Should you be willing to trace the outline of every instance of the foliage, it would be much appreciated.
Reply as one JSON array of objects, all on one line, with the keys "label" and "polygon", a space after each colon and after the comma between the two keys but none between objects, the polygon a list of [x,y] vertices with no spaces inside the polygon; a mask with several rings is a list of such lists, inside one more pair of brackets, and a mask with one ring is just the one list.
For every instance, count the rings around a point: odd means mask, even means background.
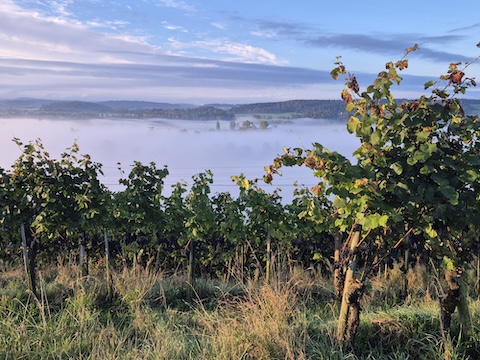
[{"label": "foliage", "polygon": [[163,213],[161,207],[163,199],[162,191],[164,183],[164,179],[168,174],[168,168],[158,169],[153,162],[148,165],[144,165],[139,162],[135,162],[127,178],[120,179],[120,184],[126,186],[123,191],[113,194],[111,205],[112,224],[111,225],[113,232],[121,239],[122,247],[122,251],[134,255],[143,252],[151,252],[156,244],[157,236],[163,229],[165,225]]},{"label": "foliage", "polygon": [[320,179],[319,186],[327,196],[334,196],[333,205],[337,214],[336,224],[342,232],[348,231],[354,223],[360,224],[367,233],[379,234],[389,232],[389,237],[382,237],[386,248],[392,248],[397,240],[410,231],[427,238],[429,246],[439,252],[437,256],[457,256],[459,251],[453,247],[453,240],[463,236],[473,227],[478,229],[480,173],[480,122],[478,116],[465,115],[457,95],[465,93],[468,88],[475,85],[474,79],[466,77],[464,71],[472,63],[467,63],[462,68],[460,63],[451,64],[447,74],[441,77],[439,82],[432,81],[425,84],[425,89],[432,88],[431,95],[398,104],[391,90],[392,85],[401,83],[400,72],[408,67],[407,55],[419,47],[415,46],[406,50],[405,57],[394,63],[390,61],[372,84],[362,92],[355,76],[347,72],[345,67],[339,60],[331,74],[335,79],[342,75],[346,75],[346,86],[341,95],[346,105],[346,111],[352,114],[346,128],[359,139],[360,146],[354,153],[358,161],[354,165],[346,158],[317,144],[311,150],[295,149],[285,149],[285,154],[277,158],[267,172],[266,180],[270,182],[282,166],[304,165],[314,170],[314,175]]},{"label": "foliage", "polygon": [[79,156],[79,147],[75,144],[65,152],[61,154],[61,160],[52,159],[39,140],[25,145],[18,139],[13,139],[19,147],[23,146],[23,152],[13,166],[12,172],[3,177],[2,186],[4,199],[3,204],[1,221],[6,227],[18,229],[20,223],[25,223],[30,229],[32,236],[52,241],[58,237],[63,237],[86,230],[90,221],[100,214],[99,208],[103,202],[102,194],[104,190],[98,179],[98,175],[101,174],[101,164],[93,163],[88,155]]}]

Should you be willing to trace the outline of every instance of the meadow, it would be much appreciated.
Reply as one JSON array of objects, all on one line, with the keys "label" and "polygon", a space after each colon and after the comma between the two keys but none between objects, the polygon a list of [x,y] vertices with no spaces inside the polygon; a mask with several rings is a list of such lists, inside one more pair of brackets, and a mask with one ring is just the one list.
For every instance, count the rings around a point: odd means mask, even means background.
[{"label": "meadow", "polygon": [[60,265],[39,270],[39,298],[35,298],[28,290],[22,271],[3,262],[0,277],[0,309],[2,320],[0,324],[0,358],[7,359],[294,359],[476,359],[480,356],[480,308],[477,273],[472,267],[466,277],[473,328],[469,337],[465,339],[454,314],[451,333],[448,337],[442,336],[440,329],[438,294],[444,281],[421,265],[414,267],[404,276],[399,264],[376,275],[371,281],[362,300],[361,322],[354,349],[340,344],[336,340],[339,303],[334,297],[332,281],[317,269],[285,271],[283,264],[274,264],[276,269],[269,284],[262,277],[228,282],[212,279],[197,279],[194,290],[188,283],[184,273],[167,274],[138,265],[113,271],[114,296],[108,302],[102,262],[90,264],[91,274],[81,278],[79,268],[63,258]]}]

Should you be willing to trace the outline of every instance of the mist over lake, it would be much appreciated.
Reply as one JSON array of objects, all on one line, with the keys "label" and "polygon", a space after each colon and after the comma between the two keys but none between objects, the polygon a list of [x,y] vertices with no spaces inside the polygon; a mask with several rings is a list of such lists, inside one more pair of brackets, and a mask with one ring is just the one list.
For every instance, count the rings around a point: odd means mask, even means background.
[{"label": "mist over lake", "polygon": [[[0,166],[8,170],[23,151],[11,140],[17,136],[24,144],[39,138],[52,158],[58,158],[61,153],[76,141],[79,145],[81,154],[89,154],[93,161],[103,164],[104,176],[102,180],[113,192],[123,188],[117,183],[121,175],[118,162],[127,176],[134,161],[139,161],[145,164],[154,161],[159,169],[167,164],[170,173],[165,180],[165,193],[169,193],[171,186],[179,181],[186,181],[189,187],[192,182],[192,176],[206,170],[212,170],[214,182],[211,187],[212,193],[227,191],[234,195],[238,195],[238,188],[231,180],[230,176],[244,174],[249,179],[262,178],[265,173],[264,166],[270,165],[276,156],[283,153],[283,147],[294,147],[311,148],[312,143],[317,142],[329,149],[350,157],[359,144],[355,136],[348,133],[345,124],[333,121],[313,119],[299,119],[286,121],[268,120],[269,126],[264,130],[258,128],[258,120],[250,118],[238,118],[236,130],[230,130],[230,121],[220,121],[218,130],[216,121],[168,120],[160,119],[138,120],[68,120],[4,119],[0,120]],[[276,188],[282,188],[281,196],[286,200],[291,199],[294,181],[311,187],[317,182],[310,169],[296,167],[283,169],[283,177],[276,177],[272,185],[267,185],[259,182],[265,190],[270,191]],[[248,119],[253,122],[257,128],[248,130],[239,130],[242,122]]]}]

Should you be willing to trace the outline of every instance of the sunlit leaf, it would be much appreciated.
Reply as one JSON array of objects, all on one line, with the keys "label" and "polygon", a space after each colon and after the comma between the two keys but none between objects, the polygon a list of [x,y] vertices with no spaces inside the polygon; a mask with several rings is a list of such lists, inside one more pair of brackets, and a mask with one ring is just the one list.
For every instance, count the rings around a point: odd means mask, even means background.
[{"label": "sunlit leaf", "polygon": [[425,234],[427,235],[431,238],[436,238],[438,235],[438,233],[433,229],[432,224],[428,224],[426,228],[424,230]]},{"label": "sunlit leaf", "polygon": [[392,168],[394,172],[398,175],[401,175],[403,171],[403,168],[401,164],[402,163],[396,162],[392,164]]},{"label": "sunlit leaf", "polygon": [[374,146],[376,146],[380,144],[381,137],[381,133],[378,131],[376,131],[371,135],[370,140],[371,144]]},{"label": "sunlit leaf", "polygon": [[434,85],[435,85],[436,82],[432,80],[427,82],[424,85],[424,89],[427,89]]},{"label": "sunlit leaf", "polygon": [[349,112],[353,111],[354,110],[356,106],[355,102],[349,102],[346,106],[346,111]]},{"label": "sunlit leaf", "polygon": [[424,142],[428,140],[431,133],[430,131],[421,131],[423,132],[418,132],[414,135],[416,135],[416,140],[422,142]]},{"label": "sunlit leaf", "polygon": [[347,129],[349,132],[350,133],[354,133],[358,130],[357,129],[360,124],[359,118],[351,116],[347,123]]},{"label": "sunlit leaf", "polygon": [[452,259],[446,256],[444,256],[442,262],[442,268],[445,270],[453,270],[455,268],[454,263]]}]

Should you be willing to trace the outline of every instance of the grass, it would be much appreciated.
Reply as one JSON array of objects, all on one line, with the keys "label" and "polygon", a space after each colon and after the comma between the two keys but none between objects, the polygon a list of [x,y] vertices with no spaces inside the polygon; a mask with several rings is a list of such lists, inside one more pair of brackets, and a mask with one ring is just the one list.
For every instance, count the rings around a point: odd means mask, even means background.
[{"label": "grass", "polygon": [[[21,271],[4,269],[0,276],[0,359],[259,359],[416,359],[480,359],[480,301],[469,298],[474,330],[469,338],[464,338],[454,315],[451,338],[443,339],[439,332],[439,306],[434,295],[436,283],[423,267],[411,270],[404,279],[395,267],[390,271],[387,280],[382,273],[372,281],[362,301],[361,323],[354,349],[342,348],[335,339],[339,306],[332,297],[330,281],[317,274],[301,272],[278,279],[267,285],[260,281],[250,281],[243,285],[210,280],[199,280],[193,293],[182,275],[167,275],[137,268],[113,273],[115,296],[111,303],[106,302],[107,288],[99,268],[86,278],[79,278],[77,268],[64,266],[40,271],[40,299],[36,299],[28,292]],[[408,295],[399,294],[399,286],[404,280],[408,282]]]}]

